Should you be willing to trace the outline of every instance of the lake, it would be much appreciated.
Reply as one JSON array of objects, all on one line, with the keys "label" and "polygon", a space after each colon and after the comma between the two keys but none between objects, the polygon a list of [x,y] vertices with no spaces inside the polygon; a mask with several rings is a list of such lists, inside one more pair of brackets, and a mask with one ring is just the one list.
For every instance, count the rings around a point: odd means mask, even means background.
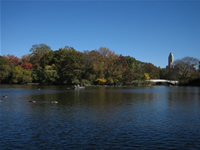
[{"label": "lake", "polygon": [[[17,85],[0,85],[0,96],[8,95],[0,105],[0,146],[2,150],[7,149],[27,149],[31,150],[56,149],[182,149],[200,149],[200,87],[180,87],[176,86],[172,87],[163,86],[141,87],[88,87],[78,90],[67,90],[67,86],[39,86]],[[51,104],[52,100],[58,100],[58,104]],[[30,103],[29,100],[35,100],[37,103]]]}]

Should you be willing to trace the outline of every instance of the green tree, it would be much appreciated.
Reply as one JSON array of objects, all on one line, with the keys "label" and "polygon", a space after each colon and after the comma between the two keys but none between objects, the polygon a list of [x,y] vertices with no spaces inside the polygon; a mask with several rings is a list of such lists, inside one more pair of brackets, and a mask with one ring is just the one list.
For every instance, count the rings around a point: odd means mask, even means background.
[{"label": "green tree", "polygon": [[21,83],[23,75],[23,71],[22,73],[20,66],[15,66],[14,68],[13,66],[12,72],[11,81],[10,79],[11,83],[15,83],[16,84],[17,83]]},{"label": "green tree", "polygon": [[55,51],[51,51],[48,53],[44,54],[44,55],[41,60],[40,62],[40,66],[44,68],[45,66],[55,64],[54,58],[56,53]]},{"label": "green tree", "polygon": [[31,83],[32,81],[32,71],[31,70],[23,69],[21,70],[23,71],[22,82],[20,82],[24,84],[27,83]]},{"label": "green tree", "polygon": [[151,79],[159,79],[160,77],[160,75],[159,68],[158,68],[151,63],[145,63],[145,69],[144,67],[145,71],[144,69],[145,73],[148,73]]},{"label": "green tree", "polygon": [[85,58],[85,74],[84,78],[92,82],[93,84],[97,78],[101,76],[102,78],[102,75],[97,75],[101,73],[98,72],[102,72],[101,69],[102,71],[102,67],[98,67],[100,66],[100,53],[96,50],[92,50],[94,51],[86,51],[84,52]]},{"label": "green tree", "polygon": [[19,66],[14,66],[12,70],[11,81],[10,79],[11,83],[16,83],[14,84],[19,83],[23,83],[23,84],[32,82],[31,71],[24,69],[20,66],[18,65]]},{"label": "green tree", "polygon": [[43,68],[39,66],[39,67],[36,68],[32,70],[32,81],[35,83],[42,83],[44,79],[44,69]]},{"label": "green tree", "polygon": [[35,46],[34,44],[30,50],[31,54],[31,56],[30,60],[33,65],[34,68],[36,68],[40,66],[40,62],[43,56],[51,51],[52,51],[50,47],[48,45],[44,44],[35,44]]},{"label": "green tree", "polygon": [[56,53],[54,59],[55,65],[57,66],[58,70],[58,74],[60,78],[60,83],[65,84],[70,84],[78,82],[76,81],[80,82],[81,81],[83,76],[85,72],[84,54],[78,51],[76,51],[73,47],[69,47],[67,46],[64,48],[60,48]]},{"label": "green tree", "polygon": [[160,70],[160,79],[169,79],[169,70],[165,68],[161,69]]},{"label": "green tree", "polygon": [[44,73],[44,78],[43,82],[45,83],[52,84],[56,83],[56,81],[59,77],[57,72],[57,68],[55,64],[51,65],[52,66],[49,65],[45,66]]},{"label": "green tree", "polygon": [[[144,78],[144,73],[146,72],[145,69],[145,63],[142,62],[137,60],[134,58],[129,56],[125,56],[125,58],[129,67],[130,70],[126,73],[134,74],[133,75],[133,80],[143,80]],[[130,78],[131,78],[130,74],[129,77]]]},{"label": "green tree", "polygon": [[6,59],[0,56],[0,83],[5,82],[7,82],[9,78],[11,70],[11,68],[9,64],[9,61]]}]

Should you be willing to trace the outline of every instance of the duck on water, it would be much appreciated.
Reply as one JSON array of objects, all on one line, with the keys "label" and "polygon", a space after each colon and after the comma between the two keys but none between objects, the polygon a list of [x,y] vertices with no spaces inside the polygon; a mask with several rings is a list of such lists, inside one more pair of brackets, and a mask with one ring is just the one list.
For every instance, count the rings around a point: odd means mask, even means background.
[{"label": "duck on water", "polygon": [[36,103],[36,101],[34,100],[29,100],[30,103]]},{"label": "duck on water", "polygon": [[1,97],[6,98],[7,98],[7,94]]}]

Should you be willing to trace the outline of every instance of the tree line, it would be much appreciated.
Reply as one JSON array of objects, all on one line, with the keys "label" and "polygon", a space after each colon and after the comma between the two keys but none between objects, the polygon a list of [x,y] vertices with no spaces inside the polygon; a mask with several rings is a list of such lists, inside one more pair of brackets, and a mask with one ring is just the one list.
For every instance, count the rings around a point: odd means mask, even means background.
[{"label": "tree line", "polygon": [[195,58],[190,57],[186,57],[180,60],[176,60],[175,63],[174,68],[170,70],[166,69],[162,69],[155,66],[151,63],[147,63],[137,60],[133,57],[129,56],[125,56],[119,55],[109,49],[105,47],[100,47],[99,49],[90,51],[86,50],[82,52],[76,50],[72,47],[67,46],[58,50],[52,50],[49,45],[43,44],[34,44],[30,50],[30,54],[22,56],[21,58],[8,54],[9,55],[0,56],[0,83],[21,84],[31,83],[50,84],[64,84],[71,85],[75,84],[90,85],[105,85],[131,85],[137,83],[133,81],[144,81],[148,79],[168,79],[185,80],[191,79],[195,80],[200,78],[199,60]]}]

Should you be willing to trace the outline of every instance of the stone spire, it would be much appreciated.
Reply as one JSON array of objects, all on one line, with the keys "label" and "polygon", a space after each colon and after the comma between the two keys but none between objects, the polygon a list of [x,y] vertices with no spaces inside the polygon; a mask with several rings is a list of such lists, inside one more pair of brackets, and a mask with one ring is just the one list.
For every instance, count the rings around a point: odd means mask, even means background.
[{"label": "stone spire", "polygon": [[168,69],[170,69],[174,68],[174,57],[171,51],[168,58]]}]

